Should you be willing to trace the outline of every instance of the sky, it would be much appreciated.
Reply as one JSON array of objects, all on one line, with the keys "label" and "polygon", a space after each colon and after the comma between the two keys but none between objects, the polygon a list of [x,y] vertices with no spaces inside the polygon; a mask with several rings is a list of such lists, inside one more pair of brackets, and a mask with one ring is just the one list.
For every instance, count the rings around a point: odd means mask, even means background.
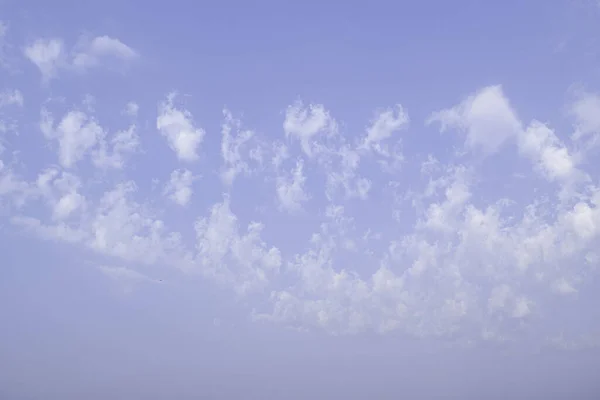
[{"label": "sky", "polygon": [[595,371],[600,367],[600,250],[600,3],[590,0],[366,2],[224,2],[4,1],[0,3],[0,393],[2,399],[332,399],[444,399],[593,399],[600,393]]}]

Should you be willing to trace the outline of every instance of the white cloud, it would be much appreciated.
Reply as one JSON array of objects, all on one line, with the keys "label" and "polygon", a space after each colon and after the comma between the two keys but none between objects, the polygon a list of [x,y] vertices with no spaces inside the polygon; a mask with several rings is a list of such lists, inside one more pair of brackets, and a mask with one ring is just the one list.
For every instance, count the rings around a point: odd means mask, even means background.
[{"label": "white cloud", "polygon": [[[224,166],[221,169],[221,179],[227,185],[231,185],[235,179],[240,174],[248,174],[253,170],[246,159],[251,159],[255,164],[261,162],[260,155],[260,146],[249,147],[255,137],[254,131],[241,128],[241,122],[233,117],[228,109],[223,110],[224,118],[221,129],[222,136],[221,143],[221,154]],[[236,134],[231,133],[235,130]]]},{"label": "white cloud", "polygon": [[137,117],[139,110],[139,105],[135,102],[131,101],[133,102],[128,102],[125,108],[125,114],[129,116],[134,118]]},{"label": "white cloud", "polygon": [[57,75],[59,69],[68,65],[67,55],[65,50],[63,41],[60,39],[53,38],[49,39],[38,39],[29,45],[24,50],[24,54],[41,72],[43,80],[46,82],[53,78]]},{"label": "white cloud", "polygon": [[311,157],[316,150],[318,150],[317,139],[318,135],[322,134],[328,136],[333,135],[337,133],[337,123],[330,115],[328,111],[321,104],[311,104],[305,107],[301,100],[286,108],[285,119],[283,125],[284,132],[287,137],[293,137],[300,141],[302,149],[307,156]]},{"label": "white cloud", "polygon": [[[404,156],[401,150],[401,145],[402,141],[398,134],[409,126],[410,120],[408,114],[399,103],[395,107],[391,107],[385,110],[377,112],[372,120],[365,136],[362,140],[357,149],[360,154],[366,151],[372,151],[376,153],[378,163],[383,171],[390,173],[397,173],[404,160]],[[366,198],[366,193],[358,195],[362,198]],[[361,180],[366,183],[364,179]]]},{"label": "white cloud", "polygon": [[424,219],[418,223],[425,228],[438,232],[453,232],[456,228],[462,212],[471,196],[471,191],[469,187],[469,179],[470,171],[463,167],[458,167],[449,170],[447,175],[440,179],[438,183],[445,187],[443,201],[439,202],[431,202],[425,212]]},{"label": "white cloud", "polygon": [[519,136],[519,149],[521,153],[532,159],[537,169],[549,180],[563,180],[572,179],[577,172],[576,165],[576,161],[570,153],[568,149],[563,145],[553,131],[545,125],[537,121],[533,121],[525,131]]},{"label": "white cloud", "polygon": [[395,108],[389,108],[386,110],[379,112],[373,120],[371,125],[367,130],[367,134],[363,140],[360,148],[369,149],[373,149],[383,155],[389,155],[389,151],[383,142],[392,137],[392,135],[406,128],[410,122],[408,115],[401,105],[396,105]]},{"label": "white cloud", "polygon": [[96,37],[89,41],[85,40],[80,43],[77,50],[73,56],[72,64],[75,69],[82,71],[95,67],[102,63],[106,58],[112,58],[127,62],[135,59],[139,56],[136,51],[119,40],[105,35]]},{"label": "white cloud", "polygon": [[206,132],[201,128],[195,126],[190,112],[184,109],[176,108],[173,103],[176,95],[172,93],[168,95],[167,100],[159,104],[159,113],[156,123],[156,127],[167,140],[170,147],[181,161],[188,162],[192,162],[198,159],[198,151]]},{"label": "white cloud", "polygon": [[[0,214],[6,211],[8,207],[16,206],[17,208],[21,207],[32,194],[33,190],[30,184],[17,175],[9,165],[6,165],[0,158]],[[0,156],[2,153],[2,149],[0,146]]]},{"label": "white cloud", "polygon": [[192,172],[186,169],[179,169],[172,172],[170,176],[170,180],[165,187],[163,193],[172,201],[181,206],[186,206],[190,201],[193,193],[192,184],[195,178],[192,174]]},{"label": "white cloud", "polygon": [[52,115],[43,109],[42,116],[41,129],[47,139],[58,141],[58,156],[60,164],[66,168],[72,167],[78,162],[82,160],[105,136],[105,132],[99,124],[83,112],[74,110],[65,114],[55,127]]},{"label": "white cloud", "polygon": [[279,203],[279,207],[283,210],[294,213],[300,211],[302,208],[302,204],[310,199],[309,195],[305,192],[305,186],[306,178],[303,173],[304,163],[300,158],[291,172],[290,177],[278,177],[276,192]]},{"label": "white cloud", "polygon": [[[566,211],[548,225],[540,206],[531,206],[521,220],[511,221],[501,217],[502,202],[480,209],[469,203],[473,184],[470,178],[473,172],[458,166],[441,176],[436,190],[427,194],[427,199],[440,191],[444,194],[441,201],[431,201],[428,207],[423,207],[423,218],[419,220],[413,233],[391,246],[389,257],[383,256],[379,270],[368,279],[363,279],[335,267],[335,255],[344,239],[334,235],[335,230],[327,227],[320,233],[313,235],[313,249],[297,258],[300,284],[273,295],[274,309],[270,314],[256,313],[257,318],[281,321],[289,325],[320,327],[334,333],[350,333],[370,328],[382,332],[401,329],[416,336],[451,334],[482,314],[482,304],[493,315],[499,312],[514,319],[524,319],[537,312],[538,304],[527,295],[515,292],[510,286],[530,275],[535,282],[545,282],[548,291],[565,291],[578,290],[570,283],[579,282],[577,272],[571,269],[571,260],[599,236],[591,225],[571,227],[571,211]],[[487,339],[504,340],[518,334],[494,317],[487,323],[485,317],[476,323],[482,324]],[[565,243],[564,239],[577,230],[584,241]],[[581,221],[594,221],[591,217],[580,217]],[[487,301],[481,292],[487,286]],[[552,271],[548,269],[547,263],[557,266]],[[560,274],[572,274],[567,279]]]},{"label": "white cloud", "polygon": [[531,301],[524,297],[519,297],[516,301],[512,315],[515,318],[522,318],[526,317],[531,314]]},{"label": "white cloud", "polygon": [[[21,91],[15,89],[11,90],[6,89],[0,92],[0,134],[11,132],[18,133],[18,125],[17,118],[9,113],[14,110],[9,109],[15,107],[22,108],[24,104],[24,99]],[[4,150],[3,141],[3,137],[0,135],[0,154]],[[8,108],[7,110],[3,110],[4,108]]]},{"label": "white cloud", "polygon": [[[325,164],[329,164],[329,169],[327,172],[326,192],[328,199],[332,200],[335,196],[336,192],[339,188],[343,189],[344,196],[347,198],[353,198],[357,197],[362,199],[366,199],[371,187],[371,182],[366,178],[357,176],[357,170],[359,166],[360,158],[360,154],[355,150],[346,145],[342,145],[338,150],[329,156],[332,158],[326,159]],[[334,164],[332,160],[333,157],[338,162]]]},{"label": "white cloud", "polygon": [[571,137],[579,149],[579,154],[582,159],[587,157],[592,158],[597,155],[591,152],[600,146],[600,94],[584,92],[578,95],[573,103],[569,105],[568,111],[575,123],[575,129]]},{"label": "white cloud", "polygon": [[173,251],[177,252],[179,245],[179,239],[177,234],[165,232],[164,222],[154,217],[150,211],[145,210],[144,206],[133,201],[131,197],[137,189],[136,185],[130,181],[118,185],[113,189],[104,193],[97,205],[90,227],[86,231],[89,246],[97,251],[122,257],[126,260],[150,263],[166,258],[172,261],[173,254],[168,254]]},{"label": "white cloud", "polygon": [[65,195],[59,199],[54,209],[53,218],[58,220],[62,220],[66,218],[83,205],[84,199],[81,195],[75,192],[72,192]]},{"label": "white cloud", "polygon": [[[166,230],[164,222],[156,217],[148,206],[137,202],[132,198],[138,188],[132,181],[120,183],[103,193],[99,199],[90,200],[85,212],[70,221],[45,221],[35,217],[19,215],[11,216],[11,222],[44,238],[72,243],[78,243],[100,254],[115,257],[128,262],[146,264],[154,264],[158,262],[184,269],[190,256],[182,246],[180,233]],[[42,182],[49,182],[46,178]]]},{"label": "white cloud", "polygon": [[440,123],[442,132],[448,129],[456,129],[466,135],[465,145],[468,149],[481,151],[485,154],[491,154],[499,150],[506,141],[518,135],[521,130],[521,124],[504,93],[500,85],[486,87],[469,96],[463,101],[454,107],[435,112],[427,119],[427,125],[436,122]]},{"label": "white cloud", "polygon": [[65,171],[61,171],[55,168],[49,168],[41,173],[37,178],[36,185],[40,195],[44,198],[52,211],[52,219],[56,221],[64,220],[85,206],[85,199],[79,192],[81,184],[77,176]]},{"label": "white cloud", "polygon": [[567,212],[563,217],[565,222],[577,237],[578,238],[586,241],[597,237],[600,232],[600,191],[596,190],[590,202],[579,202],[574,205],[572,209]]},{"label": "white cloud", "polygon": [[281,253],[276,247],[267,247],[266,243],[260,237],[264,226],[257,222],[251,222],[248,226],[245,234],[239,234],[238,229],[238,219],[230,209],[230,199],[226,196],[223,201],[212,206],[208,217],[200,219],[195,224],[197,243],[197,260],[203,272],[219,281],[230,284],[238,295],[264,289],[268,284],[270,277],[278,273],[282,262]]},{"label": "white cloud", "polygon": [[578,97],[574,103],[570,105],[569,112],[574,117],[576,124],[576,131],[574,135],[575,140],[591,134],[600,134],[600,97],[598,94],[590,93],[584,93]]},{"label": "white cloud", "polygon": [[135,125],[131,125],[128,129],[119,131],[112,135],[107,142],[103,135],[100,139],[98,145],[93,154],[93,161],[95,165],[101,168],[111,168],[120,169],[124,167],[126,158],[129,155],[136,152],[139,148],[141,142]]},{"label": "white cloud", "polygon": [[99,36],[89,40],[83,39],[76,45],[72,51],[67,50],[64,41],[58,38],[40,38],[25,46],[23,52],[26,58],[36,66],[42,75],[43,81],[47,82],[56,77],[60,69],[72,70],[83,72],[114,59],[123,62],[130,62],[138,57],[138,53],[118,39],[105,36]]},{"label": "white cloud", "polygon": [[[337,123],[326,109],[321,105],[310,105],[305,107],[303,103],[299,101],[292,105],[288,106],[284,121],[284,129],[286,136],[296,138],[300,143],[300,147],[310,162],[318,165],[326,180],[325,195],[329,201],[334,201],[339,194],[346,199],[358,198],[363,200],[367,199],[372,185],[371,181],[359,173],[360,164],[366,150],[375,150],[380,159],[376,160],[384,170],[390,172],[397,170],[403,157],[397,146],[400,140],[396,140],[396,145],[393,152],[389,152],[388,145],[383,143],[395,132],[403,128],[408,122],[408,117],[401,106],[397,105],[394,110],[390,109],[379,114],[367,132],[367,136],[359,142],[354,144],[347,137],[339,134],[339,128]],[[284,145],[278,144],[275,149],[275,155],[272,162],[277,169],[282,161],[289,157],[288,150]]]},{"label": "white cloud", "polygon": [[277,171],[284,161],[287,160],[290,156],[287,146],[279,142],[275,142],[273,145],[273,152],[274,154],[271,161],[273,166]]},{"label": "white cloud", "polygon": [[576,293],[577,291],[566,279],[562,278],[556,280],[553,285],[553,290],[560,294],[566,295]]},{"label": "white cloud", "polygon": [[112,134],[108,133],[93,116],[77,109],[69,111],[56,123],[53,114],[46,109],[42,109],[41,114],[40,129],[46,139],[57,142],[58,146],[57,153],[60,165],[66,168],[73,168],[89,155],[93,164],[97,167],[105,169],[122,169],[125,165],[126,158],[137,151],[140,145],[140,139],[135,125],[131,125],[128,129],[118,131]]},{"label": "white cloud", "polygon": [[[593,159],[583,162],[578,142],[595,134],[591,111],[575,118],[575,132],[588,132],[573,141],[564,140],[547,122],[520,123],[499,85],[477,91],[460,104],[434,114],[429,120],[463,132],[467,149],[489,155],[505,147],[523,167],[520,193],[489,190],[487,169],[469,163],[470,158],[452,158],[444,161],[406,151],[407,168],[390,177],[376,162],[400,160],[399,133],[408,126],[408,116],[400,105],[378,113],[363,133],[338,125],[323,106],[297,103],[287,109],[283,126],[289,142],[245,127],[225,109],[220,135],[206,140],[207,184],[193,191],[194,169],[154,163],[151,170],[171,173],[161,193],[193,214],[195,233],[191,239],[168,225],[172,222],[185,233],[185,222],[173,217],[173,207],[159,208],[163,201],[151,197],[139,169],[128,169],[125,160],[134,153],[142,159],[142,123],[120,130],[102,127],[92,110],[69,109],[60,115],[43,108],[40,127],[44,137],[57,147],[58,165],[29,164],[30,170],[4,157],[0,162],[0,210],[15,226],[34,232],[44,238],[78,244],[125,267],[105,267],[105,274],[124,281],[146,280],[137,267],[148,264],[201,275],[231,289],[236,296],[245,298],[255,317],[300,329],[318,329],[334,334],[353,334],[368,331],[382,333],[396,332],[421,337],[441,337],[508,341],[528,335],[544,339],[551,327],[543,325],[543,317],[557,301],[580,301],[597,269],[600,240],[600,187]],[[180,162],[197,161],[206,135],[186,109],[174,104],[174,94],[159,105],[156,122],[164,148],[152,148],[152,157],[173,150]],[[230,185],[243,174],[244,178],[206,211],[205,202],[217,196],[218,178]],[[514,171],[504,172],[500,165],[494,172],[492,190],[513,179]],[[29,108],[13,91],[7,103]],[[274,199],[287,215],[267,212]],[[137,119],[137,105],[129,104],[124,114]],[[266,181],[272,192],[259,193]],[[571,197],[561,195],[568,186]],[[122,108],[115,112],[124,119]]]}]

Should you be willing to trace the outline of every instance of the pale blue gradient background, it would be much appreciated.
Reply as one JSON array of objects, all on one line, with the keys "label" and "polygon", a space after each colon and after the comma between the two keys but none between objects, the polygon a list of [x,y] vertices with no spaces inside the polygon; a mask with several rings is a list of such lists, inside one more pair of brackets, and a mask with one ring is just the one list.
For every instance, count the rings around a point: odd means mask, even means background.
[{"label": "pale blue gradient background", "polygon": [[[418,128],[404,139],[406,157],[421,156],[459,144],[449,135],[434,138],[421,123],[434,110],[445,108],[479,87],[501,83],[523,120],[551,121],[557,129],[570,126],[563,116],[565,102],[574,84],[600,90],[600,8],[591,1],[464,1],[382,2],[229,2],[1,1],[0,18],[11,26],[6,42],[17,48],[37,37],[58,36],[72,44],[82,32],[117,37],[141,53],[141,59],[125,72],[95,71],[92,77],[65,73],[43,86],[34,65],[19,57],[10,59],[11,67],[0,71],[1,88],[19,88],[25,97],[20,136],[11,138],[11,147],[24,152],[25,176],[32,180],[45,165],[55,162],[38,132],[39,108],[48,98],[64,96],[69,104],[79,103],[88,92],[96,98],[96,113],[106,126],[126,126],[110,106],[133,100],[140,104],[140,134],[149,157],[139,159],[123,175],[136,180],[142,193],[152,194],[152,178],[165,179],[178,162],[168,153],[156,153],[166,145],[153,126],[157,103],[168,91],[177,90],[207,133],[200,152],[202,158],[192,169],[206,171],[219,163],[221,111],[224,105],[242,116],[244,124],[271,137],[280,137],[284,108],[298,98],[324,104],[351,132],[362,132],[375,109],[401,102]],[[208,280],[154,267],[147,269],[151,276],[169,281],[164,285],[141,285],[128,294],[91,265],[98,257],[72,246],[32,238],[17,231],[3,216],[0,234],[0,399],[186,399],[199,398],[332,399],[398,398],[507,399],[590,399],[600,397],[600,354],[597,348],[571,352],[520,344],[515,346],[483,345],[468,349],[450,347],[445,340],[414,340],[392,335],[363,334],[337,337],[320,332],[300,333],[276,324],[254,323],[248,317],[249,304]],[[287,229],[294,221],[244,206],[246,199],[261,200],[260,194],[245,194],[252,184],[240,180],[231,191],[232,201],[243,223],[258,214],[267,226],[264,237],[268,244],[285,229],[285,240],[277,242],[282,252],[293,251],[296,241],[305,242],[310,228]],[[195,191],[192,207],[169,215],[170,227],[193,235],[189,221],[206,213],[206,209],[222,198],[218,178],[203,171],[204,181]],[[598,328],[597,279],[579,297],[578,324]],[[416,174],[419,166],[408,163],[405,170]],[[94,175],[82,168],[86,180]]]}]

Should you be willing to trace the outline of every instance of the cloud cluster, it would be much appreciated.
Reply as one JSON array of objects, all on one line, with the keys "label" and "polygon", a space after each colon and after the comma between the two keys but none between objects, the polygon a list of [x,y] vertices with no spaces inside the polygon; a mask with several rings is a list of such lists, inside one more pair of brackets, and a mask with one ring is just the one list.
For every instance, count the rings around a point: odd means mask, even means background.
[{"label": "cloud cluster", "polygon": [[[225,108],[220,133],[205,130],[172,93],[152,104],[156,113],[150,125],[164,147],[162,156],[180,164],[163,184],[162,197],[152,198],[126,173],[145,140],[137,134],[139,104],[125,104],[123,112],[135,121],[127,128],[109,129],[91,112],[76,107],[61,115],[44,105],[29,104],[16,87],[0,96],[1,126],[8,121],[11,107],[28,107],[40,115],[39,140],[46,140],[57,162],[40,170],[33,179],[26,178],[4,152],[0,153],[0,210],[16,229],[24,229],[45,239],[67,242],[113,260],[118,267],[103,267],[103,272],[116,279],[145,281],[138,267],[157,264],[187,274],[199,274],[251,301],[251,317],[258,321],[270,321],[299,329],[318,329],[334,334],[371,332],[490,341],[506,341],[530,338],[545,340],[549,335],[564,338],[562,329],[553,329],[551,307],[571,301],[583,290],[600,263],[600,195],[596,158],[600,131],[600,96],[581,92],[569,107],[573,131],[559,133],[548,123],[521,120],[499,84],[478,89],[421,122],[409,118],[408,110],[399,103],[376,111],[358,135],[350,134],[324,105],[295,102],[287,107],[279,132],[255,132]],[[107,56],[130,60],[139,54],[118,40],[103,36],[80,43],[72,53],[66,53],[61,39],[40,39],[27,46],[24,55],[37,66],[46,80],[56,77],[61,68],[87,69],[100,66]],[[453,135],[462,150],[449,158],[433,146],[426,157],[410,156],[403,138],[418,131],[434,142],[438,134]],[[188,208],[193,235],[184,235],[166,210],[170,203]],[[262,190],[267,204],[246,204],[257,196],[237,199],[233,189],[241,181],[253,182],[250,190]],[[86,182],[89,169],[124,172],[103,185]],[[216,139],[221,145],[205,152],[220,155],[219,164],[200,170],[198,160]],[[206,209],[190,207],[209,192],[220,199]],[[271,225],[261,222],[257,207],[262,207],[284,223]],[[307,234],[289,221],[312,223]],[[218,175],[221,185],[210,186],[204,176]],[[439,132],[427,133],[425,127],[439,127]],[[418,167],[404,170],[407,163]]]},{"label": "cloud cluster", "polygon": [[99,36],[91,39],[84,37],[69,51],[63,39],[55,38],[43,38],[37,39],[24,47],[23,52],[26,58],[38,68],[42,76],[43,81],[47,82],[56,77],[60,70],[68,70],[82,72],[95,68],[110,60],[122,63],[130,62],[138,58],[138,53],[130,47],[119,40],[108,36]]}]

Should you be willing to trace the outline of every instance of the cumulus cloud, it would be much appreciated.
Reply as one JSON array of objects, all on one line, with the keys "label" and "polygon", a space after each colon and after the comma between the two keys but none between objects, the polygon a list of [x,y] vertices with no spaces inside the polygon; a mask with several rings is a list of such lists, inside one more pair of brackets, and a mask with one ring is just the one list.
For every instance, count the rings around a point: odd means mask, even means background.
[{"label": "cumulus cloud", "polygon": [[118,131],[111,135],[106,129],[101,126],[94,116],[77,109],[66,112],[57,122],[53,113],[44,107],[41,112],[40,129],[45,138],[58,146],[57,153],[59,164],[65,168],[73,168],[89,155],[94,165],[100,168],[107,168],[120,169],[124,167],[127,156],[135,152],[141,143],[134,124],[127,129]]},{"label": "cumulus cloud", "polygon": [[58,158],[61,165],[66,168],[72,167],[84,157],[105,135],[104,130],[99,126],[97,122],[90,118],[85,113],[76,110],[68,112],[54,127],[53,116],[44,109],[42,112],[42,130],[46,138],[50,140],[54,140],[58,142]]},{"label": "cumulus cloud", "polygon": [[263,289],[270,283],[270,278],[278,273],[282,262],[280,250],[274,246],[270,247],[260,238],[264,225],[259,222],[250,222],[247,227],[246,232],[242,234],[239,232],[238,219],[231,209],[229,197],[226,196],[223,201],[212,206],[208,217],[199,219],[195,224],[197,245],[197,262],[203,272],[221,282],[225,282],[233,287],[237,295],[241,295]]},{"label": "cumulus cloud", "polygon": [[467,149],[479,150],[486,154],[491,154],[499,150],[506,141],[518,135],[522,128],[520,121],[505,95],[500,85],[486,87],[470,95],[461,102],[453,107],[434,112],[427,120],[427,125],[436,122],[440,124],[442,132],[453,128],[465,136],[465,145]]},{"label": "cumulus cloud", "polygon": [[[164,221],[156,217],[148,205],[136,201],[133,197],[138,187],[131,181],[125,181],[108,189],[98,198],[90,199],[84,211],[70,220],[47,220],[28,215],[16,214],[11,217],[11,222],[17,226],[50,240],[79,244],[99,254],[118,258],[124,261],[141,264],[154,264],[160,262],[184,268],[190,256],[182,246],[181,234],[166,229]],[[39,178],[43,183],[48,181],[44,172],[38,179],[38,188],[30,192],[27,201],[31,202],[44,191],[40,188]]]},{"label": "cumulus cloud", "polygon": [[[0,134],[10,132],[17,132],[17,126],[16,117],[12,114],[10,110],[3,110],[6,108],[10,109],[15,107],[20,108],[24,106],[24,98],[21,91],[15,89],[11,90],[7,89],[0,92]],[[0,154],[3,150],[3,139],[0,135]]]},{"label": "cumulus cloud", "polygon": [[568,109],[569,115],[573,118],[575,125],[575,129],[571,137],[577,144],[580,149],[580,156],[583,158],[587,157],[591,158],[596,155],[594,152],[600,144],[600,95],[593,93],[584,92],[577,95],[575,101],[570,104]]},{"label": "cumulus cloud", "polygon": [[175,92],[168,95],[166,100],[159,105],[159,114],[156,121],[156,127],[162,135],[166,138],[170,148],[175,152],[179,160],[186,162],[192,162],[198,159],[198,151],[206,132],[201,128],[195,126],[191,113],[187,110],[175,107],[174,102],[176,96]]},{"label": "cumulus cloud", "polygon": [[90,40],[82,39],[72,50],[68,50],[64,41],[59,38],[39,38],[24,47],[23,52],[26,58],[36,66],[42,75],[43,81],[47,82],[56,77],[61,69],[72,70],[83,72],[107,62],[114,60],[124,63],[130,62],[138,57],[138,53],[118,39],[107,36],[99,36]]},{"label": "cumulus cloud", "polygon": [[125,44],[118,39],[110,37],[105,35],[96,37],[88,41],[86,40],[79,44],[78,49],[72,57],[72,64],[75,69],[84,71],[99,65],[108,58],[111,58],[126,62],[134,60],[138,57],[138,53],[130,47]]},{"label": "cumulus cloud", "polygon": [[139,106],[136,102],[130,101],[132,102],[128,102],[125,108],[124,113],[129,116],[134,118],[137,117],[139,110]]},{"label": "cumulus cloud", "polygon": [[252,130],[242,129],[241,121],[235,119],[230,111],[226,109],[223,110],[224,118],[221,129],[222,136],[221,145],[221,153],[223,165],[221,169],[221,179],[227,185],[231,185],[235,179],[240,174],[250,174],[256,167],[262,163],[262,153],[260,144],[255,142],[256,136]]},{"label": "cumulus cloud", "polygon": [[[444,160],[414,153],[403,137],[422,129],[399,103],[375,111],[372,119],[357,129],[345,125],[323,105],[294,102],[286,108],[278,132],[262,132],[247,127],[226,108],[220,115],[215,134],[208,134],[193,118],[194,104],[177,105],[175,92],[150,109],[155,137],[148,134],[137,103],[124,101],[112,112],[95,113],[95,108],[72,106],[72,102],[32,104],[17,90],[2,92],[0,103],[3,111],[21,108],[40,115],[39,134],[28,132],[31,143],[41,137],[51,158],[34,153],[28,169],[8,157],[9,152],[0,152],[0,215],[16,227],[45,239],[70,243],[112,261],[100,271],[120,282],[153,282],[138,267],[152,265],[187,274],[198,274],[244,298],[255,320],[269,321],[293,328],[320,330],[333,334],[398,333],[416,336],[509,341],[532,336],[541,342],[557,335],[545,318],[552,306],[580,300],[598,266],[600,242],[600,188],[597,168],[589,161],[590,139],[598,134],[598,95],[584,93],[568,106],[573,131],[565,132],[546,121],[521,121],[501,85],[478,89],[430,114],[423,125],[439,126],[439,131],[422,140],[431,144],[440,132],[452,131],[469,155],[509,155],[524,183],[519,193],[500,190],[517,172],[499,167],[493,177],[470,157],[453,157]],[[37,66],[46,80],[56,78],[63,67],[83,71],[100,65],[109,58],[131,62],[138,53],[116,39],[102,36],[81,42],[68,52],[60,39],[40,39],[27,46],[24,54]],[[146,185],[148,176],[127,162],[134,154],[147,162],[141,166],[169,178],[154,198]],[[169,202],[184,207],[189,219],[182,222]],[[286,213],[266,212],[269,204]],[[194,184],[202,165],[202,185]],[[119,117],[128,125],[114,129]],[[27,148],[10,148],[25,153]]]},{"label": "cumulus cloud", "polygon": [[361,148],[368,149],[373,149],[381,154],[388,155],[389,152],[386,146],[382,143],[393,136],[392,135],[406,128],[409,123],[409,116],[401,105],[396,105],[394,109],[390,108],[386,110],[379,112],[373,120],[371,125],[367,128],[367,133],[362,142]]},{"label": "cumulus cloud", "polygon": [[37,67],[42,75],[43,80],[47,82],[48,81],[56,76],[59,69],[68,66],[68,61],[64,43],[61,39],[53,38],[49,39],[38,39],[26,47],[25,46],[24,53],[25,57]]},{"label": "cumulus cloud", "polygon": [[171,200],[175,203],[181,206],[186,206],[190,201],[193,193],[192,186],[194,179],[194,177],[190,171],[186,169],[178,169],[171,173],[169,181],[165,187],[163,193]]},{"label": "cumulus cloud", "polygon": [[126,160],[128,155],[135,153],[139,149],[141,141],[137,131],[137,126],[134,124],[127,129],[118,131],[111,136],[106,140],[102,137],[92,155],[94,164],[101,168],[107,168],[122,169],[125,165]]},{"label": "cumulus cloud", "polygon": [[84,206],[85,198],[78,192],[81,188],[81,184],[78,177],[68,172],[60,170],[56,168],[48,168],[39,175],[36,181],[36,188],[42,197],[50,207],[53,220],[64,220]]},{"label": "cumulus cloud", "polygon": [[286,109],[285,117],[283,127],[286,137],[294,138],[300,142],[303,151],[308,157],[313,156],[314,152],[319,150],[318,142],[317,140],[319,135],[331,136],[337,134],[337,122],[333,119],[328,111],[320,104],[310,104],[306,107],[302,101],[298,101]]},{"label": "cumulus cloud", "polygon": [[302,204],[310,199],[309,195],[305,191],[305,184],[306,178],[303,172],[304,164],[301,158],[297,162],[289,177],[279,177],[276,190],[280,208],[289,212],[296,212],[302,209]]},{"label": "cumulus cloud", "polygon": [[519,137],[519,150],[533,161],[535,168],[549,180],[563,180],[571,179],[578,172],[576,166],[576,161],[573,156],[556,135],[553,130],[544,124],[534,120],[530,125]]}]

